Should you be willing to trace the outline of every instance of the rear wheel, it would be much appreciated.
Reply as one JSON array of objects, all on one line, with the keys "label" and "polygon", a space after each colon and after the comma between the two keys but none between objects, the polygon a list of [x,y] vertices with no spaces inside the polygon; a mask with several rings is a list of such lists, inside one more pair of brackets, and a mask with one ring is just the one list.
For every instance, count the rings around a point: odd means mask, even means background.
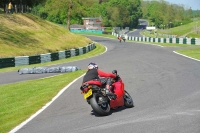
[{"label": "rear wheel", "polygon": [[91,106],[96,113],[102,116],[105,116],[110,114],[110,106],[108,102],[109,101],[106,101],[104,97],[100,94],[96,93],[93,93],[93,96],[90,100],[90,102]]},{"label": "rear wheel", "polygon": [[132,98],[127,91],[125,91],[124,100],[124,106],[128,108],[134,107],[134,104]]}]

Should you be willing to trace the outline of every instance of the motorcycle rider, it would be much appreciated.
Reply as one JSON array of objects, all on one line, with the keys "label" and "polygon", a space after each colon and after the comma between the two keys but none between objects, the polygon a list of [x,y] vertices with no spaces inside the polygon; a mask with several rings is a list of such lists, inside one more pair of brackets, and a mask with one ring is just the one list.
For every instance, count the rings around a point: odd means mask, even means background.
[{"label": "motorcycle rider", "polygon": [[98,80],[100,81],[102,85],[106,85],[106,94],[110,96],[111,98],[115,100],[117,96],[117,95],[113,93],[111,89],[112,89],[111,86],[113,82],[112,83],[112,78],[116,78],[116,75],[111,73],[104,72],[98,69],[98,65],[96,63],[92,62],[90,64],[89,62],[88,69],[88,70],[85,75],[83,79],[83,83],[84,83],[91,80]]}]

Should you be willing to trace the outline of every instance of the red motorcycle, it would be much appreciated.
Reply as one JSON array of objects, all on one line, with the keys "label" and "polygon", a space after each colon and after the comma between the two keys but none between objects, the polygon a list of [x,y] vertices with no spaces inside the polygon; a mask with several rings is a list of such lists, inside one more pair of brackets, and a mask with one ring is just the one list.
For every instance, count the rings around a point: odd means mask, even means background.
[{"label": "red motorcycle", "polygon": [[106,92],[105,85],[102,85],[100,81],[96,80],[89,81],[85,83],[80,87],[81,91],[81,92],[84,96],[84,99],[86,99],[88,103],[89,104],[90,104],[92,108],[98,115],[105,116],[110,114],[111,113],[111,109],[116,109],[116,108],[124,106],[128,108],[134,107],[133,101],[131,97],[127,91],[125,90],[124,89],[124,84],[122,80],[117,73],[116,69],[115,71],[114,69],[112,73],[117,75],[116,77],[113,81],[112,87],[113,87],[112,91],[117,95],[117,97],[114,101],[109,95],[106,95]]}]

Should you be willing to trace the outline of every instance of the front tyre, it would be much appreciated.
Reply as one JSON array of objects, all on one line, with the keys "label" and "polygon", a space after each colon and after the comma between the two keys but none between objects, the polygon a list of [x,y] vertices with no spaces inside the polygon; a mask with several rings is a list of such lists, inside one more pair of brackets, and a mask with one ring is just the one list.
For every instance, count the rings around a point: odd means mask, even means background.
[{"label": "front tyre", "polygon": [[101,116],[105,116],[110,114],[110,107],[109,103],[104,101],[105,102],[102,102],[103,96],[102,95],[97,93],[93,93],[93,97],[91,98],[90,99],[90,104],[94,111]]},{"label": "front tyre", "polygon": [[134,107],[134,105],[133,101],[131,97],[127,91],[125,91],[124,100],[124,106],[128,108],[130,108]]}]

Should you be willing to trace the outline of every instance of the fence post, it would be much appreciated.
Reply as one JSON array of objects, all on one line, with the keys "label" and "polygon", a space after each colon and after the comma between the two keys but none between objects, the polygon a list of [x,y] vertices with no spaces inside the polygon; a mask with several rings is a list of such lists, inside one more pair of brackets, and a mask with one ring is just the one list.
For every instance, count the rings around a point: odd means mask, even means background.
[{"label": "fence post", "polygon": [[6,3],[5,8],[6,14],[8,14],[8,5]]},{"label": "fence post", "polygon": [[18,13],[17,9],[17,5],[15,3],[14,9],[15,7],[15,13]]}]

